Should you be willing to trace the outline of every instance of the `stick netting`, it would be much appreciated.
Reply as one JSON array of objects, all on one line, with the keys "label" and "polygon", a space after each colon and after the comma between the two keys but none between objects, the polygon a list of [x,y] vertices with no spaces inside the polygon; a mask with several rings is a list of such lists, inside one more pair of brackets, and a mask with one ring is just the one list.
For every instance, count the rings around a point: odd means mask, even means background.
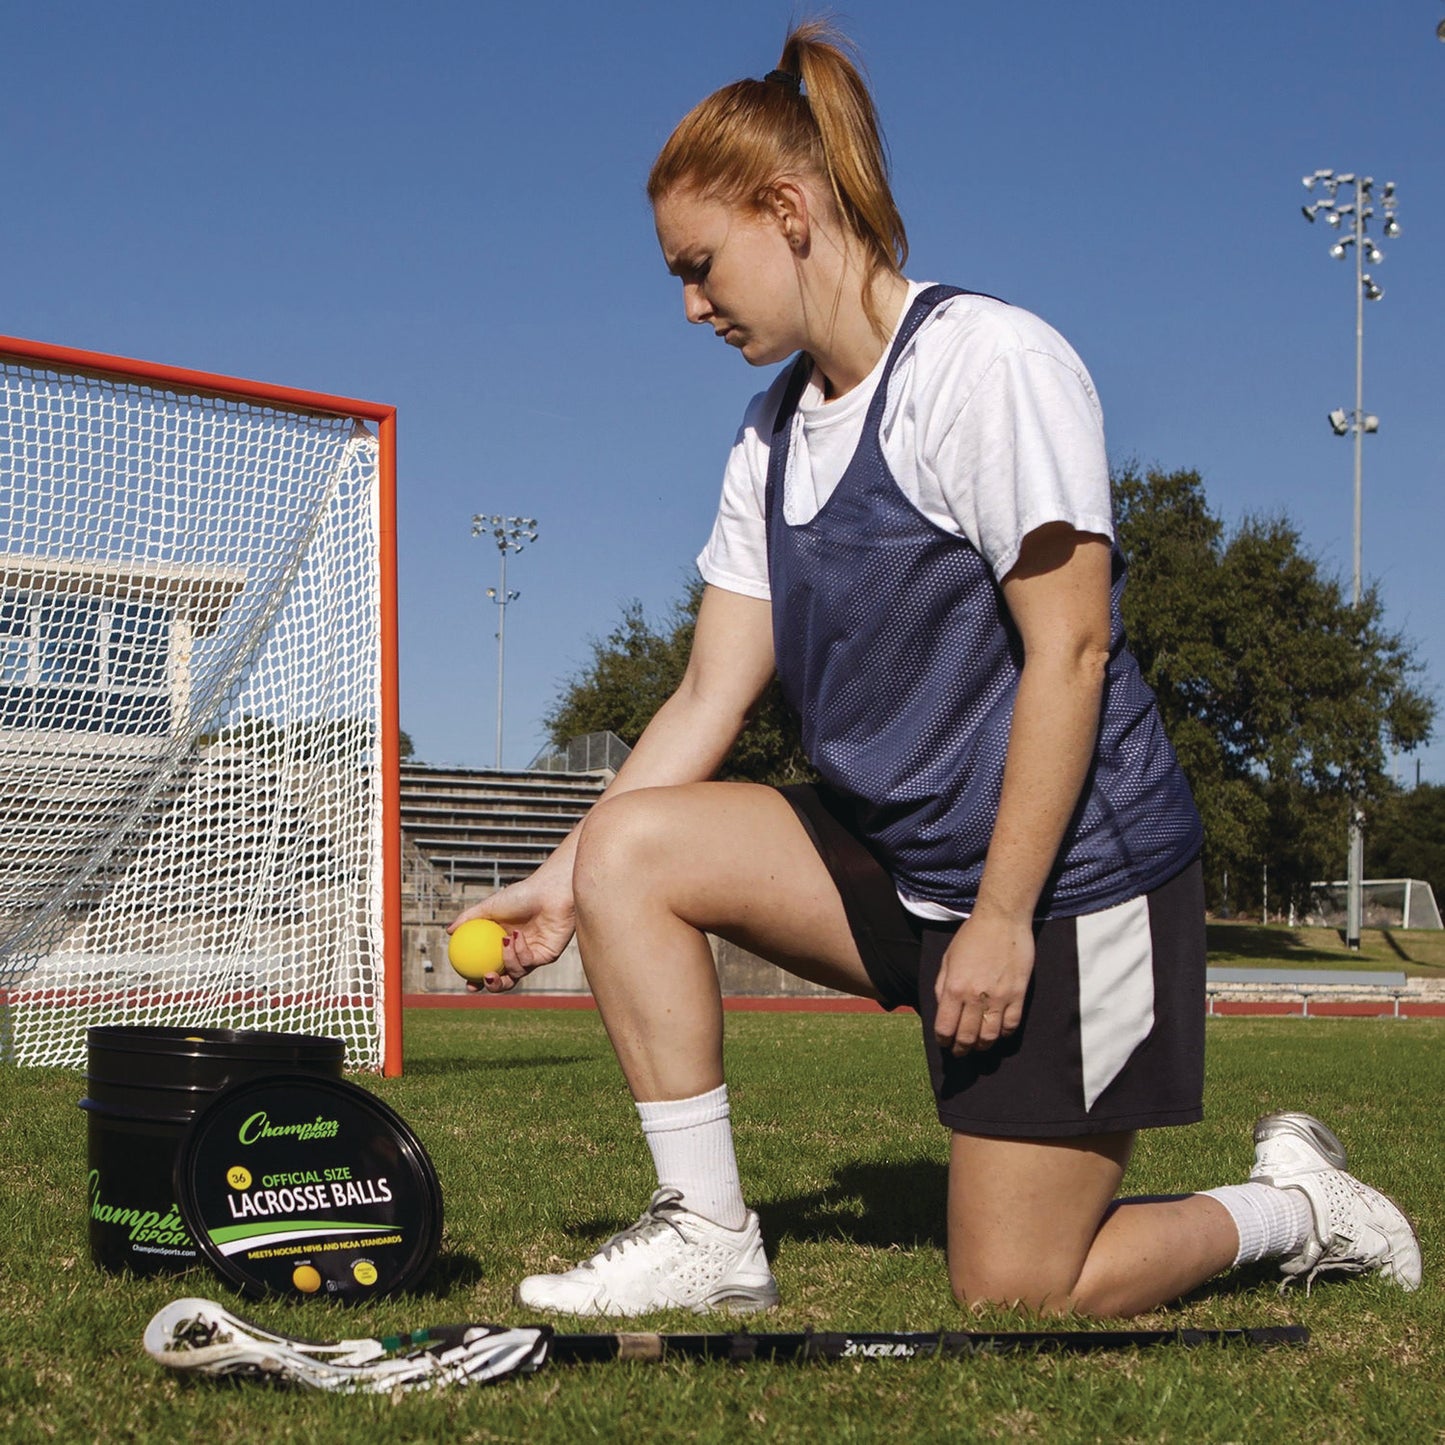
[{"label": "stick netting", "polygon": [[356,421],[110,377],[70,374],[0,357],[0,1052],[18,1063],[77,1065],[85,1059],[85,1027],[100,1023],[244,1027],[343,1036],[351,1066],[379,1067],[382,1047],[381,840],[377,439]]}]

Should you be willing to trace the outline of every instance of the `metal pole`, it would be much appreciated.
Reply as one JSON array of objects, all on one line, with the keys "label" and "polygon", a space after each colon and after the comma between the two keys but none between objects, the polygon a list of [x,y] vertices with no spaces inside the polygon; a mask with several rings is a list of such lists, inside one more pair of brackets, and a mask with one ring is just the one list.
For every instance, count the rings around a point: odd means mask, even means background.
[{"label": "metal pole", "polygon": [[[1360,607],[1362,591],[1362,471],[1365,418],[1363,406],[1363,351],[1365,194],[1356,186],[1354,224],[1356,275],[1356,310],[1355,347],[1356,373],[1354,423],[1353,568],[1352,607]],[[1359,952],[1361,931],[1363,856],[1362,814],[1359,804],[1359,779],[1352,779],[1348,836],[1346,947]]]},{"label": "metal pole", "polygon": [[1356,375],[1354,425],[1353,582],[1352,602],[1355,607],[1360,605],[1362,586],[1362,467],[1365,420],[1363,405],[1363,342],[1364,284],[1363,273],[1364,251],[1364,204],[1357,191],[1355,222],[1356,310],[1355,347]]},{"label": "metal pole", "polygon": [[[1374,214],[1374,180],[1367,175],[1322,169],[1302,178],[1306,190],[1322,189],[1322,197],[1302,207],[1305,219],[1313,224],[1321,212],[1336,231],[1347,214],[1351,219],[1350,232],[1330,248],[1330,255],[1343,260],[1350,247],[1354,247],[1356,307],[1355,346],[1356,377],[1354,409],[1350,429],[1354,434],[1354,462],[1352,608],[1360,608],[1363,590],[1362,545],[1363,521],[1363,438],[1366,431],[1376,429],[1376,419],[1365,415],[1363,404],[1363,316],[1365,299],[1379,300],[1384,293],[1364,269],[1367,254],[1372,266],[1383,260],[1383,254],[1368,239],[1368,217]],[[1351,950],[1359,951],[1363,904],[1363,775],[1347,777],[1348,807],[1346,943]],[[1384,217],[1383,233],[1387,240],[1399,237],[1394,182],[1386,181],[1380,199]],[[1331,426],[1338,436],[1345,433],[1343,409],[1330,413]],[[1343,198],[1339,193],[1342,187],[1348,187]]]},{"label": "metal pole", "polygon": [[503,734],[504,645],[505,619],[508,599],[506,580],[507,551],[505,547],[500,550],[500,585],[496,600],[498,605],[498,663],[495,768],[499,772],[502,768]]},{"label": "metal pole", "polygon": [[1347,912],[1347,948],[1359,952],[1362,913],[1363,841],[1362,816],[1356,799],[1351,799],[1352,812],[1349,841],[1349,876]]},{"label": "metal pole", "polygon": [[487,595],[499,608],[497,634],[498,647],[495,770],[500,771],[502,767],[503,749],[505,639],[505,619],[507,606],[521,595],[507,590],[507,555],[509,551],[520,552],[525,544],[537,540],[537,522],[535,518],[504,516],[496,514],[475,514],[472,519],[472,536],[490,535],[498,546],[500,568],[499,587],[487,589]]}]

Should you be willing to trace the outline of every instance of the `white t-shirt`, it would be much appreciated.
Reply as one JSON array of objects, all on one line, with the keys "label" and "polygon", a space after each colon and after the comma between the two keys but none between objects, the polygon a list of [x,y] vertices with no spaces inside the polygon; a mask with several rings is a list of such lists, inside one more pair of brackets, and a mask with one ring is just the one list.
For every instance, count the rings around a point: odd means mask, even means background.
[{"label": "white t-shirt", "polygon": [[[1001,581],[1015,564],[1023,538],[1040,526],[1060,522],[1113,539],[1111,496],[1101,408],[1087,369],[1067,342],[1036,315],[989,298],[964,294],[939,304],[907,343],[894,369],[880,429],[883,456],[900,490],[933,524],[972,543]],[[764,502],[772,429],[791,369],[785,366],[768,390],[752,398],[728,460],[717,519],[696,565],[706,583],[754,598],[770,599]],[[826,402],[816,372],[804,392],[792,422],[783,501],[788,524],[806,525],[828,499],[855,453],[869,407],[892,348],[892,338],[865,381],[837,400]],[[905,908],[924,918],[953,921],[966,915],[899,892]],[[927,283],[911,283],[899,322]]]},{"label": "white t-shirt", "polygon": [[[1015,563],[1023,537],[1044,524],[1063,521],[1082,531],[1113,537],[1109,481],[1101,409],[1085,365],[1062,337],[1034,314],[989,298],[967,295],[949,299],[935,308],[906,345],[893,372],[881,427],[882,453],[900,490],[933,524],[972,543],[1001,581]],[[785,366],[768,390],[752,399],[729,457],[716,522],[696,565],[706,583],[751,597],[769,599],[765,514],[769,439],[790,369]],[[871,374],[842,398],[826,402],[817,376],[807,386],[793,420],[783,499],[785,519],[794,526],[810,521],[830,495],[851,460],[892,344],[892,337]],[[903,314],[926,285],[911,282]]]}]

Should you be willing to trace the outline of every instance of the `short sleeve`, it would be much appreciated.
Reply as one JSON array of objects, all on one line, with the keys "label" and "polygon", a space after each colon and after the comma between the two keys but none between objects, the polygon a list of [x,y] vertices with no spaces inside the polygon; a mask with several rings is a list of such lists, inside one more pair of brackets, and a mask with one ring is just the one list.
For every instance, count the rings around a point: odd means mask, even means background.
[{"label": "short sleeve", "polygon": [[699,573],[708,584],[761,600],[770,600],[765,507],[769,438],[772,418],[777,414],[777,385],[752,399],[725,466],[720,504],[708,541],[696,560]]},{"label": "short sleeve", "polygon": [[933,458],[938,482],[960,531],[973,541],[1000,581],[1016,563],[1023,538],[1046,523],[1065,522],[1083,531],[1113,537],[1109,475],[1101,409],[1086,370],[1066,351],[1015,344],[998,351],[950,422]]}]

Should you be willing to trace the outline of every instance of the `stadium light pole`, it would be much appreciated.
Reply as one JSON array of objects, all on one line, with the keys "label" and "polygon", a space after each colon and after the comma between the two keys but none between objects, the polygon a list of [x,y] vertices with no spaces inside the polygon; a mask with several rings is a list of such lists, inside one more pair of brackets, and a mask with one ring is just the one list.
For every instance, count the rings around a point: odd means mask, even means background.
[{"label": "stadium light pole", "polygon": [[493,514],[473,514],[471,528],[472,536],[492,536],[499,551],[500,563],[499,585],[494,588],[488,587],[486,596],[498,606],[498,625],[497,700],[495,770],[500,771],[502,767],[505,625],[505,613],[508,605],[519,598],[519,591],[508,591],[506,580],[508,553],[523,551],[526,543],[537,541],[537,519]]},{"label": "stadium light pole", "polygon": [[[1305,189],[1322,191],[1322,198],[1303,205],[1302,214],[1312,225],[1321,214],[1337,232],[1349,228],[1330,247],[1330,256],[1345,261],[1352,251],[1355,265],[1355,406],[1350,414],[1339,408],[1328,414],[1331,427],[1336,436],[1354,435],[1353,549],[1352,607],[1359,608],[1362,594],[1362,472],[1364,434],[1378,430],[1378,418],[1363,410],[1363,331],[1364,301],[1379,301],[1385,293],[1364,269],[1365,261],[1376,266],[1385,258],[1368,235],[1368,222],[1374,214],[1374,178],[1324,169],[1303,178]],[[1363,820],[1356,778],[1353,782],[1348,837],[1346,945],[1355,952],[1360,948],[1363,860]],[[1380,196],[1384,238],[1392,239],[1399,235],[1394,182],[1385,182]]]}]

